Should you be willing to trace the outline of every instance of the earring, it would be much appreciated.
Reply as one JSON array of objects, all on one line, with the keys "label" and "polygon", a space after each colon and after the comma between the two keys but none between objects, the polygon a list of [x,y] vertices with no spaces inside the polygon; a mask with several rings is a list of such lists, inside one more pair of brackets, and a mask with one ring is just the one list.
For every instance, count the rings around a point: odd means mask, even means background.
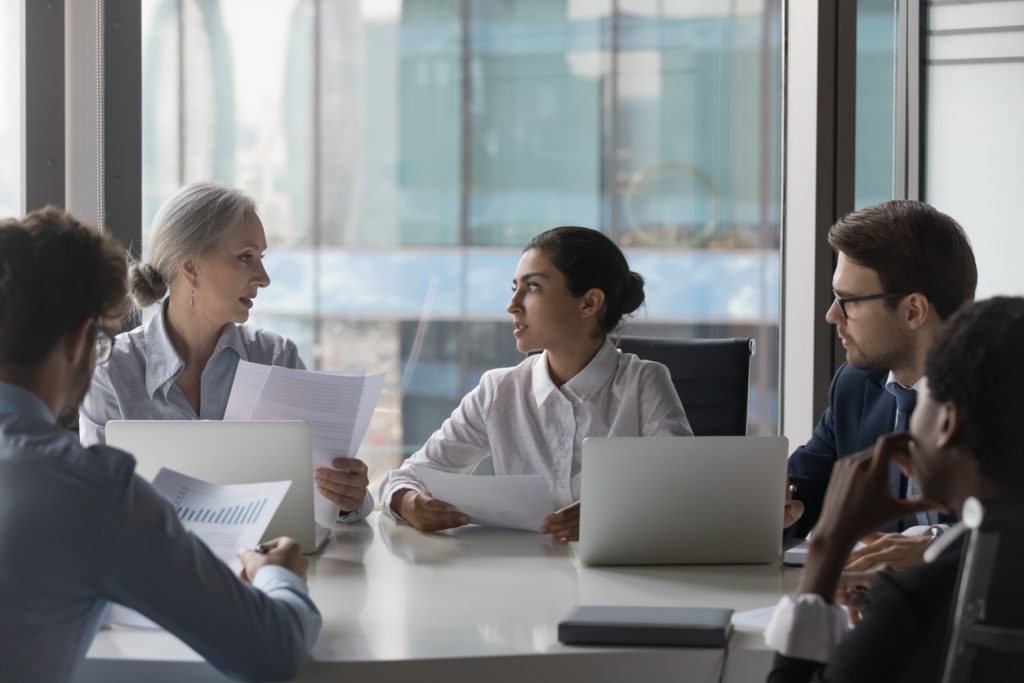
[{"label": "earring", "polygon": [[195,294],[196,290],[195,287],[192,287],[191,292],[190,306],[193,307],[195,306]]}]

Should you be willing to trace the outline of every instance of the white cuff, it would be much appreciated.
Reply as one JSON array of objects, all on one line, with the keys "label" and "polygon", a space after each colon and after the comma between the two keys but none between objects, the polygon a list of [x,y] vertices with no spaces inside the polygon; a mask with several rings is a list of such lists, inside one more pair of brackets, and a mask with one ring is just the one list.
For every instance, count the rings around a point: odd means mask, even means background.
[{"label": "white cuff", "polygon": [[425,491],[426,487],[415,475],[408,466],[408,460],[401,467],[388,473],[380,486],[379,493],[381,500],[381,508],[385,516],[389,517],[397,521],[405,521],[402,517],[395,513],[391,506],[393,496],[399,489],[408,489],[420,492]]},{"label": "white cuff", "polygon": [[828,661],[833,651],[849,629],[847,613],[842,607],[827,603],[819,594],[801,594],[794,598],[788,595],[781,598],[765,631],[765,642],[772,649],[785,656],[824,663]]},{"label": "white cuff", "polygon": [[941,527],[944,531],[949,529],[950,525],[943,523],[930,525],[915,525],[903,530],[900,535],[907,536],[914,536],[927,534],[933,526]]},{"label": "white cuff", "polygon": [[347,513],[339,513],[338,521],[348,524],[360,521],[368,516],[374,510],[374,499],[371,493],[367,490],[363,501],[358,509]]}]

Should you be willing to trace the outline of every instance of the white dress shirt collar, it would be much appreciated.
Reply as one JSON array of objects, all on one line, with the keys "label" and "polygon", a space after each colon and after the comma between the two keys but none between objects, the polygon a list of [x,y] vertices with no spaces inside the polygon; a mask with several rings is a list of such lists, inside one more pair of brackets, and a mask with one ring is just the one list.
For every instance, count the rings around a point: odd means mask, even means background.
[{"label": "white dress shirt collar", "polygon": [[[619,352],[610,339],[607,337],[597,353],[581,371],[567,381],[561,389],[563,394],[582,403],[602,388],[611,378],[617,369]],[[548,354],[545,350],[532,369],[532,378],[533,394],[538,407],[542,407],[552,393],[559,390],[550,377],[547,360]]]},{"label": "white dress shirt collar", "polygon": [[[165,319],[167,302],[165,298],[158,311],[146,325],[144,329],[146,367],[146,387],[148,395],[152,399],[160,390],[165,400],[171,385],[183,371],[184,365],[169,337]],[[242,361],[248,359],[238,325],[228,323],[223,328],[210,360],[217,356],[224,349],[233,349]]]},{"label": "white dress shirt collar", "polygon": [[912,387],[906,387],[898,382],[893,372],[890,370],[885,382],[885,388],[890,394],[894,393],[892,386],[897,384],[906,389],[910,389],[919,392],[927,385],[927,380],[926,376],[922,376]]}]

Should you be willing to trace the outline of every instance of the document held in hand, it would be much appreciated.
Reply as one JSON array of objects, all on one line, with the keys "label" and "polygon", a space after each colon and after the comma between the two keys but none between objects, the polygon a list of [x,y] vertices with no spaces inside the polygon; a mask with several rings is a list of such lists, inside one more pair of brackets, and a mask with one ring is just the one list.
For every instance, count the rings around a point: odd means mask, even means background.
[{"label": "document held in hand", "polygon": [[[291,481],[228,485],[218,485],[199,480],[166,468],[161,468],[151,483],[158,494],[170,502],[183,526],[202,540],[217,558],[229,566],[234,573],[239,574],[243,566],[236,556],[239,548],[255,548],[263,536],[290,486]],[[146,628],[159,628],[155,623],[135,611],[112,603],[104,621],[114,624]]]},{"label": "document held in hand", "polygon": [[[370,375],[361,372],[333,373],[302,370],[256,364],[240,359],[225,413],[224,420],[303,420],[310,424],[313,449],[313,468],[330,467],[334,458],[355,456],[364,437],[384,383],[384,374]],[[340,509],[317,492],[315,498],[315,520],[324,527],[334,526]]]},{"label": "document held in hand", "polygon": [[544,518],[554,511],[546,481],[542,475],[505,475],[485,476],[454,474],[418,465],[415,469],[416,475],[425,485],[433,497],[455,506],[457,510],[469,516],[471,523],[494,527],[538,531]]}]

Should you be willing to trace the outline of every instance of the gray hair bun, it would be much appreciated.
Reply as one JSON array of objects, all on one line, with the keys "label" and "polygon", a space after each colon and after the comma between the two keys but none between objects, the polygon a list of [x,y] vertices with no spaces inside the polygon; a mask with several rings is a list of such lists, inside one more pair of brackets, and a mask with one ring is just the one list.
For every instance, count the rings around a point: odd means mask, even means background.
[{"label": "gray hair bun", "polygon": [[128,274],[130,296],[137,307],[142,308],[149,306],[161,300],[166,293],[168,288],[164,279],[158,271],[148,263],[136,262],[131,264]]}]

